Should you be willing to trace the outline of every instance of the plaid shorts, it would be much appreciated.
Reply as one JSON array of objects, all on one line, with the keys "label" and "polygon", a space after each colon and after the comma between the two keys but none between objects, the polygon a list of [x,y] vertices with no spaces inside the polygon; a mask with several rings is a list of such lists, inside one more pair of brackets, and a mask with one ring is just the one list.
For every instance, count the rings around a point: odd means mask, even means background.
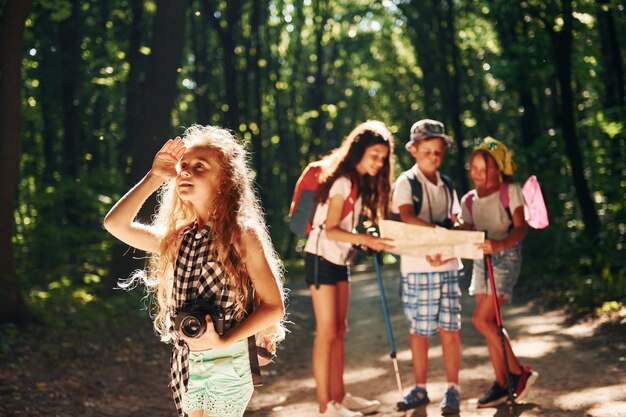
[{"label": "plaid shorts", "polygon": [[402,278],[402,299],[405,315],[410,325],[410,333],[422,336],[431,336],[437,333],[439,329],[450,331],[459,331],[461,327],[461,306],[460,302],[461,292],[458,282],[459,278],[459,271],[454,271],[419,273],[410,273]]}]

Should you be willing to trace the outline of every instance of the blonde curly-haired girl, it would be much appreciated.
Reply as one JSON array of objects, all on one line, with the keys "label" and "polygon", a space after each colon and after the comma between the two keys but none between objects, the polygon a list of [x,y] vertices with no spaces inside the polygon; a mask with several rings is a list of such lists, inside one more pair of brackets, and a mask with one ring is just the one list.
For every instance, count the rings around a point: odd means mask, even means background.
[{"label": "blonde curly-haired girl", "polygon": [[[182,137],[168,140],[155,157],[151,169],[144,178],[121,198],[104,218],[104,226],[114,236],[129,245],[149,253],[150,258],[147,270],[135,272],[123,286],[130,286],[142,281],[156,302],[154,326],[162,341],[173,344],[171,367],[171,385],[179,414],[191,417],[216,416],[224,417],[242,416],[253,392],[248,340],[250,336],[261,334],[264,348],[273,354],[277,343],[284,338],[284,292],[282,284],[282,265],[271,243],[258,200],[254,193],[248,167],[245,149],[230,131],[217,127],[196,125],[187,129]],[[160,205],[152,224],[142,224],[134,219],[148,197],[159,189]],[[187,313],[200,299],[209,309],[200,313],[207,322],[194,321]]]}]

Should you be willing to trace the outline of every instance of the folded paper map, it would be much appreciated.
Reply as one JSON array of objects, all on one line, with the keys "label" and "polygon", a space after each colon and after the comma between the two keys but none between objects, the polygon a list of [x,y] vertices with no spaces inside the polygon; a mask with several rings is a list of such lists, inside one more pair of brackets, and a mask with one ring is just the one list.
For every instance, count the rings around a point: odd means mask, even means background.
[{"label": "folded paper map", "polygon": [[388,251],[398,255],[421,256],[441,254],[442,258],[446,259],[458,257],[468,259],[483,259],[483,251],[477,248],[474,244],[484,242],[484,232],[452,230],[414,225],[388,220],[382,220],[379,225],[381,236],[393,239],[394,248]]}]

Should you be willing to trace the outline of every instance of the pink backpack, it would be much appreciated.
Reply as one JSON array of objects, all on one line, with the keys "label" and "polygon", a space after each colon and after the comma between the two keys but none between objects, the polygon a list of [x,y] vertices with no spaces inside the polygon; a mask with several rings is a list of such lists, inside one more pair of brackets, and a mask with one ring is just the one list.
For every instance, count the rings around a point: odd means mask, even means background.
[{"label": "pink backpack", "polygon": [[[546,228],[549,224],[547,209],[539,183],[535,175],[531,175],[526,181],[522,187],[522,193],[524,201],[524,206],[525,218],[528,225],[535,229],[541,229]],[[512,214],[509,207],[509,183],[502,182],[499,191],[499,199],[509,218],[512,222]],[[472,190],[467,193],[466,206],[472,216],[473,201],[476,196],[476,191]]]}]

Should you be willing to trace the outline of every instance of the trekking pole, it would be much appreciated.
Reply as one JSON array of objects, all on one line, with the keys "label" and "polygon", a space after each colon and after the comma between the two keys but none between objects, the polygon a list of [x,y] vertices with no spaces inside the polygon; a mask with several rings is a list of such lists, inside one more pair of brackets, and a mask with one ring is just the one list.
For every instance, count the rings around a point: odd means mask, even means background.
[{"label": "trekking pole", "polygon": [[403,400],[403,390],[396,355],[396,349],[392,331],[388,308],[386,300],[382,277],[380,270],[379,260],[380,252],[374,252],[373,256],[374,258],[374,264],[381,302],[387,335],[390,348],[390,357],[393,363],[398,389],[401,397]]},{"label": "trekking pole", "polygon": [[484,257],[485,267],[485,271],[490,285],[496,318],[496,322],[500,339],[502,349],[506,375],[508,396],[511,403],[514,415],[517,415],[514,398],[514,389],[508,363],[508,361],[505,340],[504,330],[502,322],[497,294],[493,272],[491,255],[485,253]]}]

